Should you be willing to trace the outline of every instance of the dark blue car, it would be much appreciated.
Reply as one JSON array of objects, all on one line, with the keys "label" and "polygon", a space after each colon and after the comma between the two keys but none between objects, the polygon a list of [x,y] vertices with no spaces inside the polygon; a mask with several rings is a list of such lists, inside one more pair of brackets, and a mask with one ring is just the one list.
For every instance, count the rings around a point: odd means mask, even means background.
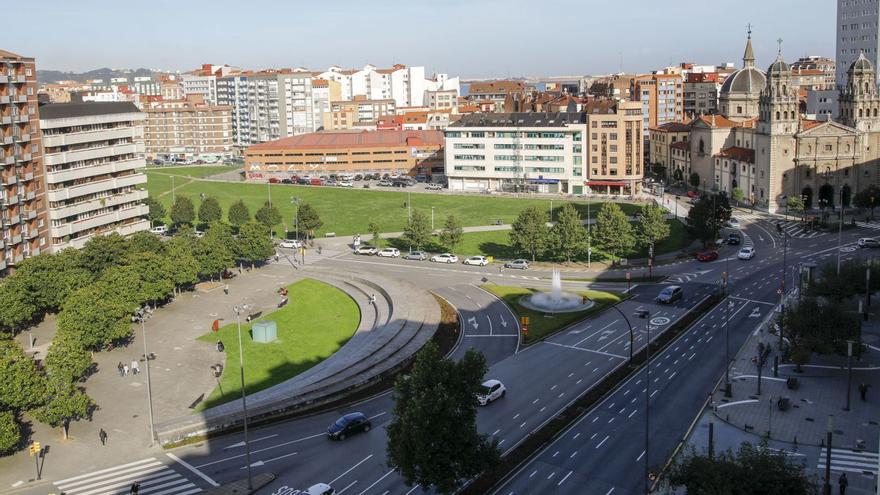
[{"label": "dark blue car", "polygon": [[356,412],[342,416],[328,428],[328,437],[337,440],[342,440],[355,433],[370,431],[372,425],[369,419],[362,413]]}]

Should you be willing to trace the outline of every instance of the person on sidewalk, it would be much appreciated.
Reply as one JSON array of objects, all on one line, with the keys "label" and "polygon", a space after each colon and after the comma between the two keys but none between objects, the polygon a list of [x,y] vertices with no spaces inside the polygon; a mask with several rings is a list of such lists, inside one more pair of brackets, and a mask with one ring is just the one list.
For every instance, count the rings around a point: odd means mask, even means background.
[{"label": "person on sidewalk", "polygon": [[223,289],[225,294],[228,295],[229,293],[229,288],[228,283],[224,285],[224,289]]},{"label": "person on sidewalk", "polygon": [[123,376],[127,376],[129,373],[129,369],[128,365],[124,365],[124,369],[123,367],[124,372]]},{"label": "person on sidewalk", "polygon": [[140,484],[137,482],[133,482],[130,488],[130,495],[138,495],[140,487]]},{"label": "person on sidewalk", "polygon": [[864,383],[860,383],[858,387],[861,400],[864,402],[866,401],[867,385]]},{"label": "person on sidewalk", "polygon": [[133,376],[134,375],[138,375],[139,373],[139,365],[137,360],[133,360],[131,364],[131,368]]},{"label": "person on sidewalk", "polygon": [[107,432],[101,428],[99,431],[99,438],[103,447],[104,445],[105,447],[108,436]]},{"label": "person on sidewalk", "polygon": [[118,372],[120,377],[123,377],[124,375],[124,366],[122,362],[120,361],[117,366]]},{"label": "person on sidewalk", "polygon": [[845,495],[848,484],[848,479],[847,481],[846,473],[842,473],[839,478],[838,485],[839,483],[839,491],[840,495]]}]

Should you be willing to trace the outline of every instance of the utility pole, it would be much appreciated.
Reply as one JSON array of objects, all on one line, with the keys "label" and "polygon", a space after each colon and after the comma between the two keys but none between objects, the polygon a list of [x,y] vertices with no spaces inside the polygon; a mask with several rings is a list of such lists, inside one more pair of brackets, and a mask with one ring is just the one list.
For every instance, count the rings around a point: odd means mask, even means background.
[{"label": "utility pole", "polygon": [[172,186],[171,190],[172,196],[172,205],[176,202],[175,189],[175,176],[171,175]]},{"label": "utility pole", "polygon": [[[733,305],[733,301],[728,300],[726,307],[725,326],[725,394],[724,392],[725,397],[732,397],[731,387],[732,388],[729,376],[730,363],[729,348],[729,330],[730,310]],[[725,287],[726,285],[726,277],[725,279]]]},{"label": "utility pole", "polygon": [[242,345],[240,316],[241,312],[251,309],[248,304],[234,306],[234,310],[236,315],[238,331],[239,353],[240,368],[241,390],[241,396],[243,412],[243,424],[244,440],[246,451],[246,465],[248,478],[248,491],[252,493],[253,489],[251,467],[250,448],[248,436],[248,421],[244,374],[243,356],[244,352]]},{"label": "utility pole", "polygon": [[645,494],[648,495],[650,491],[649,438],[650,426],[649,416],[650,406],[650,364],[651,327],[649,323],[646,327],[647,331],[646,356],[646,376],[645,399],[646,403],[645,408],[645,460],[644,467],[645,471],[644,475],[645,479]]},{"label": "utility pole", "polygon": [[829,414],[827,422],[826,454],[825,467],[825,480],[823,490],[824,495],[831,495],[830,473],[831,461],[831,452],[833,429],[833,416]]},{"label": "utility pole", "polygon": [[591,228],[590,207],[590,203],[588,200],[587,205],[588,214],[587,216],[588,238],[588,270],[591,266],[591,256],[592,252],[591,245]]},{"label": "utility pole", "polygon": [[150,444],[152,447],[155,436],[155,432],[151,392],[150,360],[147,348],[147,339],[145,329],[145,323],[146,315],[141,315],[135,317],[141,324],[144,353],[144,357],[147,381],[147,392],[149,417],[150,435]]}]

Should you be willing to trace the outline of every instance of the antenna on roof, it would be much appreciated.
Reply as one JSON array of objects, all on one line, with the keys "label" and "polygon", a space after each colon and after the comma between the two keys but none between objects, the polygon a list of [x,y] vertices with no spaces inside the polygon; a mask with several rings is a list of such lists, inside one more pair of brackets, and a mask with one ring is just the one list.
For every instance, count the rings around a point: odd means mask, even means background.
[{"label": "antenna on roof", "polygon": [[747,24],[748,35],[748,39],[751,39],[752,27],[751,23]]},{"label": "antenna on roof", "polygon": [[783,40],[784,39],[780,38],[777,40],[778,46],[778,55],[781,56],[781,53]]}]

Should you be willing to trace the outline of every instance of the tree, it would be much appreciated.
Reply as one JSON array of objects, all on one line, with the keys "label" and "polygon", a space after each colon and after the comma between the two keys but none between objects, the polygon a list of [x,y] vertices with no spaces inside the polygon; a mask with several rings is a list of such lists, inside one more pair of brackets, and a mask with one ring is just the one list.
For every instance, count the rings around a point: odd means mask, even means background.
[{"label": "tree", "polygon": [[786,495],[790,494],[817,495],[818,491],[816,480],[806,474],[802,463],[791,462],[784,451],[768,448],[765,442],[757,446],[744,442],[736,453],[729,450],[713,456],[698,455],[692,447],[671,465],[668,482],[675,488],[685,488],[688,495]]},{"label": "tree", "polygon": [[481,382],[487,369],[485,359],[480,353],[471,348],[459,362],[443,358],[436,344],[428,342],[418,354],[411,373],[396,380],[393,395],[395,405],[393,419],[387,428],[388,434],[387,452],[389,464],[397,468],[408,485],[435,486],[440,493],[453,493],[463,481],[500,462],[500,454],[496,441],[478,433],[476,425],[477,394],[481,393]]},{"label": "tree", "polygon": [[374,247],[379,248],[381,244],[382,240],[380,234],[380,229],[378,225],[374,222],[370,222],[367,227],[368,231],[371,235],[371,242]]},{"label": "tree", "polygon": [[70,383],[54,381],[51,394],[46,404],[33,412],[37,420],[50,426],[62,428],[64,438],[68,439],[68,430],[70,422],[89,418],[94,405],[91,400],[81,389]]},{"label": "tree", "polygon": [[282,218],[277,208],[267,201],[256,213],[255,216],[256,221],[263,225],[268,229],[271,237],[272,229],[273,227],[281,222]]},{"label": "tree", "polygon": [[220,224],[216,224],[208,229],[204,237],[196,240],[195,247],[193,251],[193,255],[197,261],[198,272],[201,277],[212,277],[215,275],[220,275],[229,267],[234,265],[235,255],[235,246],[234,239],[230,242],[231,235],[227,236],[225,232],[221,232],[222,228],[214,228]]},{"label": "tree", "polygon": [[46,396],[46,382],[44,376],[37,370],[34,360],[27,356],[16,342],[9,340],[0,340],[0,393],[0,410],[4,409],[27,410],[42,404]]},{"label": "tree", "polygon": [[741,203],[742,201],[745,197],[744,193],[741,188],[737,187],[736,187],[732,189],[731,194],[732,199],[734,199],[737,203]]},{"label": "tree", "polygon": [[614,263],[615,256],[620,256],[632,249],[636,241],[635,234],[627,216],[616,203],[604,203],[597,214],[595,226],[592,230],[592,239],[602,250],[610,254]]},{"label": "tree", "polygon": [[108,269],[102,275],[95,287],[100,287],[102,293],[103,292],[115,294],[118,299],[125,302],[129,306],[132,311],[147,301],[143,296],[143,283],[140,273],[130,266],[126,265],[119,265]]},{"label": "tree", "polygon": [[151,227],[154,226],[156,222],[162,221],[167,214],[166,210],[163,204],[150,196],[149,196],[142,202],[149,207],[148,217]]},{"label": "tree", "polygon": [[[786,207],[787,211],[792,212],[796,214],[804,212],[805,206],[804,201],[798,196],[788,196],[786,203]],[[858,194],[855,196],[858,197]]]},{"label": "tree", "polygon": [[687,218],[688,228],[695,237],[703,242],[704,245],[717,239],[722,225],[730,219],[731,215],[731,210],[727,196],[723,192],[709,196],[703,196],[689,210]]},{"label": "tree", "polygon": [[91,238],[85,245],[80,253],[80,258],[83,268],[91,272],[96,278],[105,269],[110,266],[118,264],[128,253],[128,245],[123,237],[116,232],[106,235],[98,235]]},{"label": "tree", "polygon": [[700,186],[700,177],[698,173],[695,172],[690,174],[689,179],[689,183],[692,187],[696,189]]},{"label": "tree", "polygon": [[586,252],[588,244],[587,232],[582,223],[578,212],[570,203],[564,203],[557,216],[557,223],[552,227],[551,232],[553,240],[554,250],[565,258],[570,263],[572,258]]},{"label": "tree", "polygon": [[671,229],[666,220],[666,214],[663,208],[653,202],[644,204],[641,210],[641,214],[636,225],[636,234],[639,244],[646,246],[660,242],[669,237]]},{"label": "tree", "polygon": [[871,209],[871,216],[873,217],[875,207],[880,203],[880,188],[872,184],[856,193],[853,198],[853,203],[857,208]]},{"label": "tree", "polygon": [[70,383],[76,382],[85,376],[93,364],[90,353],[86,350],[76,337],[68,333],[59,333],[52,341],[44,361],[47,375],[50,381],[62,381]]},{"label": "tree", "polygon": [[57,311],[70,292],[93,282],[93,274],[82,266],[81,259],[78,251],[72,248],[68,248],[54,255],[44,255],[28,258],[21,263],[15,274],[31,297],[38,312],[43,313],[50,311]]},{"label": "tree", "polygon": [[176,199],[171,208],[170,216],[172,221],[175,226],[186,225],[192,225],[195,219],[195,208],[192,200],[185,196],[179,195]]},{"label": "tree", "polygon": [[430,223],[426,215],[421,210],[413,210],[410,218],[405,228],[402,239],[417,249],[421,249],[423,245],[427,244],[431,236]]},{"label": "tree", "polygon": [[130,254],[145,253],[153,253],[165,255],[166,251],[167,243],[162,241],[158,236],[145,231],[141,231],[131,235],[127,239],[129,247],[128,250]]},{"label": "tree", "polygon": [[135,255],[130,255],[126,261],[126,265],[140,276],[140,288],[138,300],[141,303],[150,302],[154,304],[167,298],[175,287],[172,263],[169,256],[148,252]]},{"label": "tree", "polygon": [[222,218],[222,209],[218,200],[213,196],[208,196],[200,203],[198,210],[198,217],[199,221],[205,224],[209,224],[213,222],[220,221]]},{"label": "tree", "polygon": [[539,255],[546,251],[550,243],[550,231],[547,225],[548,220],[548,214],[544,209],[536,206],[532,206],[526,208],[520,212],[513,224],[509,237],[512,245],[517,251],[529,255],[534,262]]},{"label": "tree", "polygon": [[320,218],[316,210],[308,203],[301,203],[298,207],[298,216],[297,225],[300,234],[305,234],[306,239],[313,237],[316,230],[323,226],[323,222]]},{"label": "tree", "polygon": [[242,225],[237,240],[237,250],[241,258],[250,263],[253,268],[255,262],[264,260],[274,253],[274,246],[271,240],[265,235],[265,231],[263,227],[255,222],[249,222]]},{"label": "tree", "polygon": [[439,235],[441,243],[451,251],[449,252],[454,252],[456,247],[460,244],[463,236],[463,229],[459,221],[455,215],[449,214],[446,219],[443,227]]},{"label": "tree", "polygon": [[0,318],[0,337],[11,336],[31,322],[39,312],[34,300],[23,280],[14,275],[0,282]]},{"label": "tree", "polygon": [[0,411],[0,454],[8,453],[16,449],[21,441],[21,431],[20,426],[16,419],[16,415],[12,412],[8,411]]},{"label": "tree", "polygon": [[808,352],[827,355],[832,354],[846,355],[848,340],[858,340],[861,324],[861,320],[857,314],[849,312],[840,304],[822,304],[815,298],[807,297],[796,305],[787,307],[783,319],[785,332],[794,347],[799,347]]},{"label": "tree", "polygon": [[172,281],[177,288],[197,283],[199,274],[199,265],[197,260],[193,254],[196,242],[196,238],[189,236],[182,236],[178,235],[168,242],[168,252],[167,257],[169,261],[169,269],[172,275]]},{"label": "tree", "polygon": [[231,224],[237,227],[240,227],[251,220],[249,208],[240,198],[239,200],[231,205],[228,211],[228,219]]},{"label": "tree", "polygon": [[118,293],[108,283],[96,283],[73,292],[65,302],[61,311],[58,315],[57,321],[59,333],[66,333],[79,340],[86,349],[97,350],[110,343],[128,337],[131,332],[131,316],[135,307],[131,301]]}]

